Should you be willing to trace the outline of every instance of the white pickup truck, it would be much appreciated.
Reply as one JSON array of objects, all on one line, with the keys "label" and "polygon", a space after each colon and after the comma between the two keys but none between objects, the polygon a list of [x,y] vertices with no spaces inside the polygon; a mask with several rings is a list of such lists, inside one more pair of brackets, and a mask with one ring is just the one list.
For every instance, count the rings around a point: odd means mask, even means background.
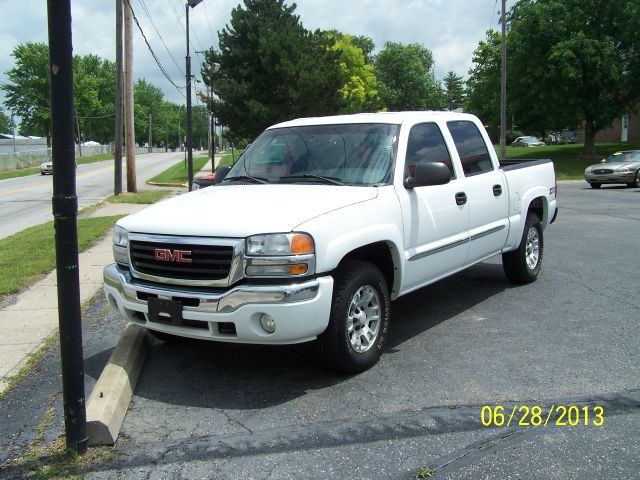
[{"label": "white pickup truck", "polygon": [[297,119],[269,127],[251,145],[232,168],[219,171],[216,185],[166,200],[120,220],[114,230],[114,263],[104,269],[105,290],[108,301],[126,320],[146,327],[156,336],[167,341],[184,337],[239,343],[288,344],[313,341],[327,364],[343,372],[359,372],[378,362],[390,329],[390,301],[500,253],[507,278],[519,284],[536,280],[543,257],[543,231],[557,216],[554,166],[550,160],[527,161],[501,166],[482,124],[472,115],[447,112],[398,112]]}]

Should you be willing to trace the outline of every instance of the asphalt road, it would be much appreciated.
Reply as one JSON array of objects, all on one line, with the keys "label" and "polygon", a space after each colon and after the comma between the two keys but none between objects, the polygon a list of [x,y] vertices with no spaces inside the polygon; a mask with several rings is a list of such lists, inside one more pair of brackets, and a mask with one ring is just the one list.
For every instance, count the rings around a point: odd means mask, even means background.
[{"label": "asphalt road", "polygon": [[[12,179],[0,180],[0,239],[31,226],[47,222],[53,219],[51,202],[52,196],[52,176],[31,175]],[[83,165],[79,165],[77,169],[77,181],[76,185],[79,209],[94,204],[107,197],[113,195],[114,183],[114,170],[113,161],[106,161]],[[136,156],[137,189],[149,188],[144,182],[173,165],[184,158],[184,153],[179,152],[142,154]],[[123,159],[123,190],[126,190],[126,167]]]},{"label": "asphalt road", "polygon": [[[559,193],[560,214],[557,222],[546,230],[543,272],[536,283],[515,288],[506,281],[498,257],[401,299],[393,304],[390,341],[380,363],[365,373],[349,377],[333,375],[317,363],[309,345],[273,348],[196,342],[175,345],[154,342],[111,459],[86,471],[86,479],[413,479],[423,466],[434,470],[437,479],[514,478],[533,479],[640,478],[640,318],[639,268],[637,242],[640,237],[640,189],[609,187],[591,191],[583,182],[560,182]],[[123,324],[98,296],[86,314],[86,353],[89,376],[95,377],[108,355]],[[53,438],[61,423],[59,394],[37,395],[39,378],[33,378],[4,402],[19,405],[22,396],[45,410],[47,402],[58,404],[56,421],[46,435]],[[481,419],[483,408],[503,407],[507,417],[514,408],[518,411],[509,427],[483,426]],[[541,406],[544,419],[552,408],[548,426],[520,426],[523,407]],[[556,407],[577,407],[580,423],[572,428]],[[1,432],[13,448],[30,437]],[[44,364],[37,374],[44,380],[53,374]],[[602,427],[593,424],[598,421],[596,406],[604,411]],[[7,470],[9,479],[19,470]],[[585,426],[584,408],[590,416]]]}]

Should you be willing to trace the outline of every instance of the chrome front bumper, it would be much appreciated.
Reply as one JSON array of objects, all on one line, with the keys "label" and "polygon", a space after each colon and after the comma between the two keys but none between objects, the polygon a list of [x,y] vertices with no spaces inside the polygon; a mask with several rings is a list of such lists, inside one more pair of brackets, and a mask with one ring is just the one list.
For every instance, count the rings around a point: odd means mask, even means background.
[{"label": "chrome front bumper", "polygon": [[[219,291],[205,288],[190,289],[182,286],[156,284],[135,279],[129,271],[119,268],[117,264],[112,264],[104,268],[104,290],[110,305],[129,321],[145,326],[151,329],[188,337],[248,343],[296,343],[313,339],[326,328],[329,316],[333,284],[332,277],[323,277],[298,283],[271,285],[242,285]],[[182,317],[193,326],[182,325],[178,326],[150,321],[148,313],[148,301],[151,297],[177,301],[182,304]],[[261,329],[259,319],[265,313],[276,319],[276,333],[268,334]],[[234,323],[236,334],[221,333],[219,323]]]}]

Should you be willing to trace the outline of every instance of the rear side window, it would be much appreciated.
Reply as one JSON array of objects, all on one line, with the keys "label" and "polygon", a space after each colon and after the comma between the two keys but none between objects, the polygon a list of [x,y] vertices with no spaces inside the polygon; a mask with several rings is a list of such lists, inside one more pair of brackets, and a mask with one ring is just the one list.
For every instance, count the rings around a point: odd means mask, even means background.
[{"label": "rear side window", "polygon": [[468,121],[450,121],[447,125],[452,136],[462,164],[465,176],[471,176],[493,171],[493,165],[483,137],[475,124]]},{"label": "rear side window", "polygon": [[407,148],[406,160],[406,164],[412,175],[416,164],[432,162],[442,162],[449,168],[451,179],[455,179],[455,174],[451,160],[450,155],[439,127],[434,123],[425,123],[414,125],[410,130]]}]

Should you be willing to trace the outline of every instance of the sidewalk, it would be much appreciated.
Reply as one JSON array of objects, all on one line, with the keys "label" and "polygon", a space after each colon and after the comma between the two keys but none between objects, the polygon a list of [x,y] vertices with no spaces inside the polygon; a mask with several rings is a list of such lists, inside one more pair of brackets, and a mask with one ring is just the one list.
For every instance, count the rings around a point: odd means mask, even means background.
[{"label": "sidewalk", "polygon": [[[55,269],[45,277],[18,295],[16,301],[3,306],[0,310],[0,382],[0,393],[6,391],[8,379],[18,373],[28,360],[29,355],[37,351],[46,339],[58,330],[57,278]],[[101,287],[103,282],[102,273],[104,267],[113,261],[111,232],[89,249],[79,255],[80,298],[81,304],[92,298]],[[87,216],[91,217],[117,215],[124,215],[136,212],[149,205],[104,203]]]},{"label": "sidewalk", "polygon": [[[56,270],[17,295],[16,302],[9,301],[0,306],[0,381],[0,393],[4,392],[8,386],[8,380],[19,372],[27,362],[30,355],[38,351],[45,340],[57,331],[59,323],[58,315]],[[89,249],[79,255],[80,297],[81,304],[88,301],[103,287],[103,268],[113,262],[111,231],[105,237]],[[103,202],[97,209],[80,218],[132,214],[150,205]],[[197,174],[204,175],[211,172],[210,160]],[[216,156],[216,166],[220,158]]]}]

